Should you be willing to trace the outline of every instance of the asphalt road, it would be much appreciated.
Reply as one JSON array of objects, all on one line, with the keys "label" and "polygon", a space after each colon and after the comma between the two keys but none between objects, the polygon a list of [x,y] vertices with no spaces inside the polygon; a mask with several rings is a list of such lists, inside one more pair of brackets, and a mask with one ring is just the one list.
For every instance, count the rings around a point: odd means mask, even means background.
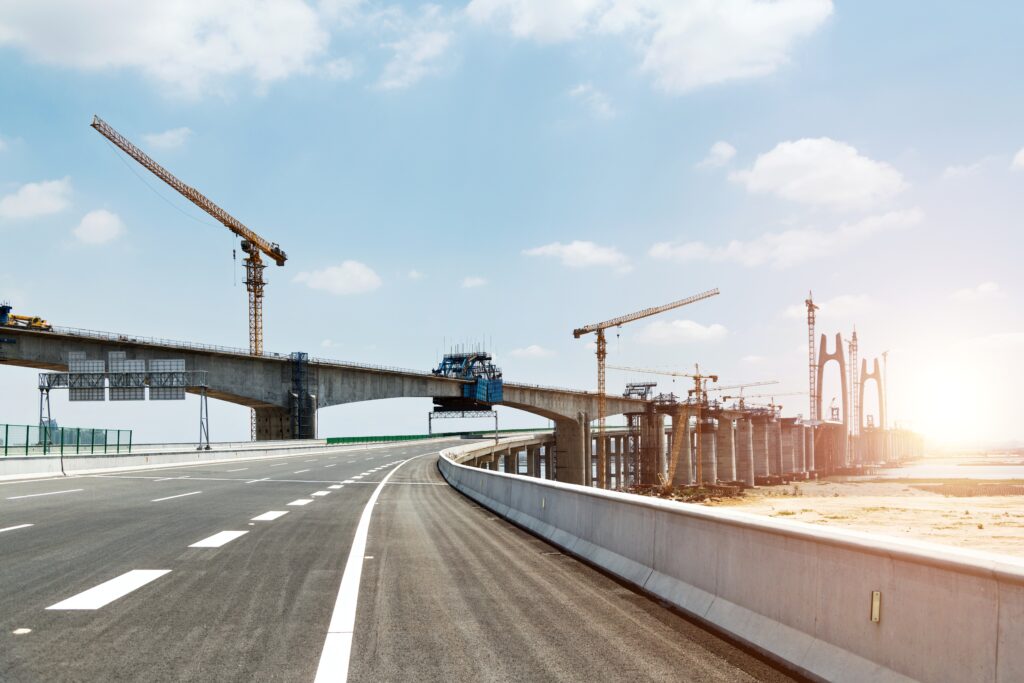
[{"label": "asphalt road", "polygon": [[[786,680],[785,676],[759,660],[492,515],[448,487],[436,472],[436,445],[419,444],[359,450],[329,450],[257,461],[0,483],[0,681],[313,681],[324,648],[351,551],[362,573],[350,597],[357,597],[348,671],[350,681],[607,680]],[[365,510],[372,512],[362,541],[357,531]],[[379,487],[376,505],[366,505]]]}]

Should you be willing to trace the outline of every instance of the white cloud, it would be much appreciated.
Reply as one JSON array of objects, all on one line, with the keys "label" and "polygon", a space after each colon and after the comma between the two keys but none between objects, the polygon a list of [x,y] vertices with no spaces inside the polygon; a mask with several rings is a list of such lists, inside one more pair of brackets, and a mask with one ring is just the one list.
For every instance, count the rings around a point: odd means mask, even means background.
[{"label": "white cloud", "polygon": [[204,0],[179,0],[175,2],[138,2],[134,0],[109,0],[83,3],[76,0],[50,0],[46,2],[7,2],[0,20],[0,45],[18,49],[35,62],[88,71],[132,69],[185,95],[195,96],[226,77],[245,76],[263,85],[306,71],[328,45],[329,37],[315,9],[302,0],[231,0],[223,3]]},{"label": "white cloud", "polygon": [[610,119],[615,118],[616,114],[606,94],[587,83],[582,83],[575,86],[569,91],[569,95],[575,99],[585,104],[594,117],[601,119]]},{"label": "white cloud", "polygon": [[724,141],[717,141],[711,147],[707,155],[702,161],[697,164],[697,167],[721,167],[727,164],[735,155],[737,150],[734,146]]},{"label": "white cloud", "polygon": [[378,88],[386,90],[405,89],[438,70],[436,62],[445,53],[451,42],[451,33],[443,31],[414,31],[397,41],[384,45],[393,51],[393,56],[386,66],[377,83]]},{"label": "white cloud", "polygon": [[423,273],[415,269],[411,269],[413,270],[408,271],[407,275],[408,279],[413,280],[419,280],[424,277]]},{"label": "white cloud", "polygon": [[692,342],[702,342],[718,340],[724,338],[727,334],[727,328],[717,323],[706,326],[691,320],[678,319],[669,321],[662,320],[654,321],[645,325],[637,335],[637,340],[642,343],[652,345],[671,345]]},{"label": "white cloud", "polygon": [[1016,171],[1020,171],[1024,170],[1024,148],[1022,148],[1015,155],[1011,164],[1011,169]]},{"label": "white cloud", "polygon": [[89,212],[83,217],[78,225],[73,231],[75,238],[83,244],[96,245],[107,243],[121,236],[125,231],[124,224],[118,215],[109,211],[101,209]]},{"label": "white cloud", "polygon": [[917,209],[890,212],[865,218],[830,231],[808,228],[788,230],[776,233],[766,233],[750,241],[733,240],[724,246],[713,247],[698,241],[678,244],[666,242],[653,244],[648,253],[651,257],[662,260],[682,262],[694,261],[733,262],[749,267],[767,264],[777,268],[785,268],[818,258],[831,256],[864,241],[877,234],[918,225],[923,218],[923,212]]},{"label": "white cloud", "polygon": [[947,166],[942,173],[942,179],[947,180],[953,180],[977,175],[988,159],[983,159],[976,162],[968,164]]},{"label": "white cloud", "polygon": [[[827,300],[815,301],[819,308],[817,312],[817,318],[835,321],[849,321],[853,316],[860,315],[874,308],[874,302],[869,296],[847,294],[837,296]],[[805,304],[793,304],[785,309],[784,315],[789,318],[796,319],[806,319],[807,313]],[[806,352],[806,347],[801,348]]]},{"label": "white cloud", "polygon": [[475,276],[467,276],[462,280],[461,285],[464,288],[475,288],[483,286],[487,284],[487,280],[481,277]]},{"label": "white cloud", "polygon": [[306,284],[310,289],[321,290],[336,295],[348,295],[369,292],[375,290],[381,286],[382,280],[372,268],[358,261],[347,260],[336,266],[332,266],[319,270],[299,273],[294,277],[293,281]]},{"label": "white cloud", "polygon": [[622,35],[639,49],[642,55],[641,69],[652,75],[657,85],[667,92],[685,92],[720,82],[768,75],[789,62],[794,42],[816,31],[833,12],[832,0],[779,0],[773,3],[754,0],[730,0],[726,2],[709,2],[705,0],[472,0],[465,11],[474,22],[506,26],[513,36],[548,43],[565,42],[587,35]]},{"label": "white cloud", "polygon": [[1003,292],[997,283],[992,281],[988,281],[980,284],[975,287],[960,289],[954,292],[950,297],[955,301],[963,303],[968,303],[999,298],[1003,297]]},{"label": "white cloud", "polygon": [[69,204],[71,192],[71,185],[70,178],[66,177],[62,179],[46,181],[35,183],[27,183],[21,186],[12,194],[0,198],[0,219],[20,219],[33,218],[58,213],[64,210]]},{"label": "white cloud", "polygon": [[597,266],[610,266],[621,272],[628,272],[631,268],[626,257],[616,248],[598,245],[589,241],[581,241],[577,240],[567,244],[557,242],[529,249],[523,251],[524,255],[556,258],[560,260],[563,266],[571,268],[579,268]]},{"label": "white cloud", "polygon": [[192,131],[186,127],[179,127],[159,133],[142,135],[147,146],[160,149],[172,149],[182,146],[191,135]]},{"label": "white cloud", "polygon": [[535,344],[522,348],[513,349],[508,355],[519,358],[526,358],[537,359],[550,357],[554,355],[554,351],[545,348]]},{"label": "white cloud", "polygon": [[743,184],[752,193],[770,193],[791,201],[813,205],[823,205],[835,208],[867,208],[882,204],[904,190],[907,185],[899,172],[888,164],[874,160],[862,155],[851,145],[828,138],[805,139],[781,142],[772,150],[759,156],[751,169],[731,173],[730,179]]},{"label": "white cloud", "polygon": [[340,81],[346,81],[350,80],[355,76],[356,70],[354,63],[350,60],[345,58],[337,58],[324,63],[321,68],[322,73],[329,79]]},{"label": "white cloud", "polygon": [[506,26],[513,35],[519,38],[527,38],[543,42],[560,42],[572,39],[584,30],[599,8],[607,4],[604,0],[472,0],[466,8],[466,12],[470,19],[480,23],[495,23]]}]

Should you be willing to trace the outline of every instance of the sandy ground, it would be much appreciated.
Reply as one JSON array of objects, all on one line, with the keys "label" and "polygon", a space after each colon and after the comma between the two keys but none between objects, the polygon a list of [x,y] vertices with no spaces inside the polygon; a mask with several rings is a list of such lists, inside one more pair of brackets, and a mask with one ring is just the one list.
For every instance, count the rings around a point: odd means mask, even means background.
[{"label": "sandy ground", "polygon": [[826,526],[846,528],[1024,557],[1024,495],[954,497],[916,489],[914,485],[925,484],[922,480],[865,481],[845,480],[803,482],[784,486],[762,487],[747,491],[741,498],[714,500],[712,505]]}]

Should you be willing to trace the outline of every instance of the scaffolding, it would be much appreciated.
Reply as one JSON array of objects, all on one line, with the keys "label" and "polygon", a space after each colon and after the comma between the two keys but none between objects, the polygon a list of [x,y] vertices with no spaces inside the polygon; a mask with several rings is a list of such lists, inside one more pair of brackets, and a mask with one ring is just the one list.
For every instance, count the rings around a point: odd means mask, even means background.
[{"label": "scaffolding", "polygon": [[316,384],[310,367],[308,354],[303,352],[293,352],[290,356],[292,383],[290,398],[290,430],[292,439],[312,439],[316,437],[316,394],[310,391],[310,386]]}]

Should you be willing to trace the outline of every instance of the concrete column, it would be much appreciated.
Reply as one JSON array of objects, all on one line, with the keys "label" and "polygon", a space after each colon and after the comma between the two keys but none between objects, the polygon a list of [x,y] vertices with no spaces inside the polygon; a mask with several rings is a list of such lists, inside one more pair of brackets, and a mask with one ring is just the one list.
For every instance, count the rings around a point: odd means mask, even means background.
[{"label": "concrete column", "polygon": [[553,441],[549,441],[544,444],[544,457],[545,475],[547,479],[553,481],[557,479],[556,454],[556,443]]},{"label": "concrete column", "polygon": [[807,472],[806,461],[805,441],[804,436],[805,428],[803,424],[797,423],[794,428],[793,437],[794,454],[795,462],[794,468],[796,472],[803,473]]},{"label": "concrete column", "polygon": [[670,457],[674,454],[676,458],[676,468],[671,481],[673,486],[687,486],[693,484],[692,461],[692,455],[690,449],[689,415],[672,414],[671,421],[672,437],[670,441],[671,448]]},{"label": "concrete column", "polygon": [[291,417],[289,409],[270,407],[270,408],[256,408],[256,437],[258,441],[291,439]]},{"label": "concrete column", "polygon": [[585,485],[587,480],[585,468],[584,446],[585,442],[584,437],[583,420],[562,419],[555,421],[555,460],[556,464],[555,479],[562,482]]},{"label": "concrete column", "polygon": [[780,472],[784,474],[791,474],[794,470],[794,460],[793,427],[789,424],[784,425],[780,425]]},{"label": "concrete column", "polygon": [[719,418],[716,436],[717,476],[719,481],[736,481],[737,477],[736,468],[736,458],[733,422],[732,418]]},{"label": "concrete column", "polygon": [[752,434],[754,462],[754,473],[756,477],[763,477],[768,475],[768,422],[766,418],[761,416],[752,419]]},{"label": "concrete column", "polygon": [[714,425],[705,419],[697,428],[699,443],[699,454],[701,465],[701,484],[714,484],[717,480],[717,461],[715,443],[716,431]]},{"label": "concrete column", "polygon": [[537,446],[530,445],[526,447],[526,475],[532,477],[537,477]]},{"label": "concrete column", "polygon": [[616,484],[618,488],[623,488],[626,484],[625,480],[626,462],[624,447],[625,437],[621,436],[615,437],[616,449]]},{"label": "concrete column", "polygon": [[807,468],[807,472],[814,472],[816,468],[815,461],[815,443],[814,439],[815,435],[815,429],[813,426],[809,426],[805,432],[805,436],[806,444],[805,448]]},{"label": "concrete column", "polygon": [[605,438],[605,443],[606,463],[604,488],[609,489],[613,488],[614,462],[612,443],[613,443],[613,437],[607,436]]},{"label": "concrete column", "polygon": [[769,474],[778,475],[782,473],[782,465],[781,422],[777,419],[769,421],[767,426],[768,430]]},{"label": "concrete column", "polygon": [[663,463],[664,458],[662,433],[664,433],[664,425],[663,416],[655,412],[652,405],[643,417],[641,425],[641,438],[639,458],[641,483],[647,485],[654,485],[658,483],[657,475],[659,463]]},{"label": "concrete column", "polygon": [[744,482],[748,486],[754,486],[754,456],[752,423],[750,419],[744,419],[736,421],[736,431],[737,441],[735,446],[736,458],[737,480]]},{"label": "concrete column", "polygon": [[592,429],[590,424],[589,417],[584,415],[582,427],[584,436],[583,440],[584,446],[584,479],[583,484],[591,487],[594,483],[594,476],[593,472],[596,456]]}]

